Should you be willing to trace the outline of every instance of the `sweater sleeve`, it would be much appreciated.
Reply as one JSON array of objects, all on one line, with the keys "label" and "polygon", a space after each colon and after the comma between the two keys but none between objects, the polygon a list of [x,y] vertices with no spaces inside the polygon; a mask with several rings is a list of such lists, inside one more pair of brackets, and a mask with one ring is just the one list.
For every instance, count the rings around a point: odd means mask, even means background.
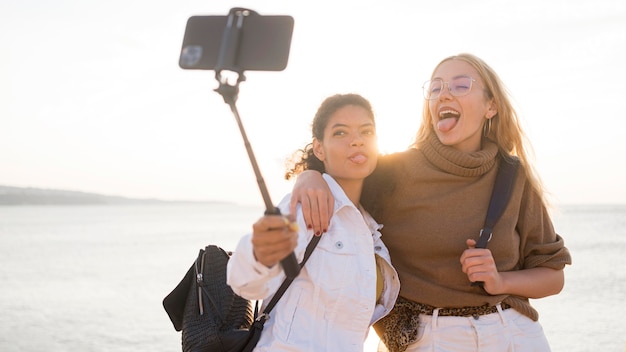
[{"label": "sweater sleeve", "polygon": [[563,238],[556,233],[547,210],[541,198],[526,182],[524,188],[518,224],[518,229],[521,241],[520,246],[520,255],[521,267],[525,269],[537,267],[547,267],[559,270],[564,268],[565,265],[571,264],[571,257],[569,251],[565,246]]}]

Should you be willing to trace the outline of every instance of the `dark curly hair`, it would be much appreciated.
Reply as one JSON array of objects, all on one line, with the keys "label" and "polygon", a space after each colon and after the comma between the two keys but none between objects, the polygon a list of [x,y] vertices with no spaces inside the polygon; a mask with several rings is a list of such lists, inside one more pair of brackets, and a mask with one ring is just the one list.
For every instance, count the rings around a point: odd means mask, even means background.
[{"label": "dark curly hair", "polygon": [[[351,93],[349,94],[337,94],[329,97],[324,100],[318,109],[312,123],[312,136],[322,142],[324,135],[324,131],[332,115],[338,110],[346,106],[351,105],[362,107],[368,112],[373,122],[374,116],[373,110],[369,101],[360,95]],[[308,143],[304,148],[296,151],[293,155],[290,161],[291,166],[287,168],[284,179],[289,180],[296,176],[304,170],[315,170],[324,173],[325,169],[323,162],[316,157],[313,152],[313,143]]]}]

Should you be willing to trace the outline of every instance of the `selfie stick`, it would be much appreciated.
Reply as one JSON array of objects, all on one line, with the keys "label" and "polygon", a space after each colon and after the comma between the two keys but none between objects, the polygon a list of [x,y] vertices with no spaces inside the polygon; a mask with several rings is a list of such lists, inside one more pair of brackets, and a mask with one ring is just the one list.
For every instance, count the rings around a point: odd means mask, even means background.
[{"label": "selfie stick", "polygon": [[[239,89],[239,83],[245,80],[243,70],[235,65],[239,47],[242,30],[243,20],[254,11],[238,8],[234,8],[229,14],[227,21],[227,25],[222,39],[218,61],[215,70],[219,86],[215,91],[219,93],[230,107],[237,122],[262,195],[266,208],[265,215],[280,215],[281,213],[279,209],[273,205],[263,178],[257,163],[250,143],[248,139],[242,123],[236,106],[236,102]],[[280,262],[288,279],[293,279],[298,275],[300,268],[293,252]],[[234,85],[230,85],[227,78],[222,77],[221,70],[233,71],[238,74],[237,80]]]}]

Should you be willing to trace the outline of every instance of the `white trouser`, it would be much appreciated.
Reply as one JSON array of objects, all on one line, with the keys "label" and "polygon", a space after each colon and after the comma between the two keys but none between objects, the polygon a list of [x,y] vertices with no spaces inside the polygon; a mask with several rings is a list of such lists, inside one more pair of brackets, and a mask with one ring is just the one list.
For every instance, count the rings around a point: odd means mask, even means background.
[{"label": "white trouser", "polygon": [[[498,312],[480,316],[476,319],[472,317],[438,316],[438,308],[431,315],[419,314],[418,340],[407,347],[406,352],[522,352],[536,351],[541,352],[551,351],[540,323],[534,321],[511,308],[504,310],[498,305]],[[386,351],[382,342],[379,351]]]}]

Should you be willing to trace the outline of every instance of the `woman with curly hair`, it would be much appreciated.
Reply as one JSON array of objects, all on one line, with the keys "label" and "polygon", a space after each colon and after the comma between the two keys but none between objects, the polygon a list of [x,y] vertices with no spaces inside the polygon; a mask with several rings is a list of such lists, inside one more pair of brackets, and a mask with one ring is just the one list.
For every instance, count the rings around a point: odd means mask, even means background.
[{"label": "woman with curly hair", "polygon": [[[398,276],[390,261],[388,251],[381,240],[379,231],[381,227],[361,206],[360,197],[364,179],[373,172],[377,164],[378,152],[374,115],[369,102],[357,94],[333,95],[321,104],[312,123],[312,142],[301,151],[300,158],[286,176],[290,178],[306,170],[317,170],[335,199],[332,219],[324,235],[306,226],[300,207],[293,210],[298,228],[293,228],[287,218],[277,215],[264,216],[253,225],[253,233],[242,238],[228,264],[228,283],[238,295],[251,299],[261,299],[267,304],[286,276],[278,263],[293,251],[300,262],[310,240],[315,236],[322,236],[303,268],[279,301],[266,324],[255,351],[362,351],[370,326],[391,311],[399,291]],[[277,206],[283,214],[288,214],[291,199],[289,195]]]}]

